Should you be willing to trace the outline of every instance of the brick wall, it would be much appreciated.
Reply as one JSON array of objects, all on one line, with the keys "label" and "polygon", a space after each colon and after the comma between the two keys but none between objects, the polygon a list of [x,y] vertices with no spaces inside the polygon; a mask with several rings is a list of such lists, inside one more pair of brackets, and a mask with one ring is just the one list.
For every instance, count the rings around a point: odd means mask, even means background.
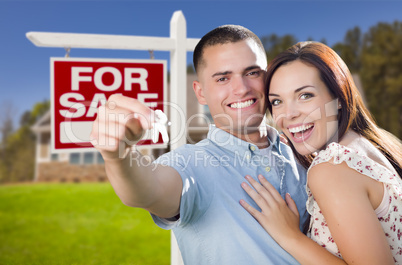
[{"label": "brick wall", "polygon": [[37,181],[42,182],[100,182],[107,181],[107,178],[104,165],[100,164],[80,165],[70,164],[67,162],[54,162],[43,163],[39,163],[37,168],[38,176]]}]

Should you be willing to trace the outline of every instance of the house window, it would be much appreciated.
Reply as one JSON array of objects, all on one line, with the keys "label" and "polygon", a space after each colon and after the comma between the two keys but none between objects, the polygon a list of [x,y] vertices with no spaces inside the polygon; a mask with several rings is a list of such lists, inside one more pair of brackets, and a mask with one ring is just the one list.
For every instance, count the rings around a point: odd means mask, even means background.
[{"label": "house window", "polygon": [[98,164],[104,164],[104,161],[100,153],[98,152],[84,152],[82,153],[70,153],[69,158],[70,165],[71,164],[81,165]]},{"label": "house window", "polygon": [[56,154],[52,153],[54,154],[51,154],[51,161],[58,161],[59,160],[59,156],[56,152]]},{"label": "house window", "polygon": [[104,160],[101,154],[98,152],[96,156],[97,160],[97,162],[96,160],[97,164],[104,164]]},{"label": "house window", "polygon": [[82,155],[84,156],[83,159],[83,164],[94,164],[94,153],[92,152],[86,152]]},{"label": "house window", "polygon": [[69,162],[71,164],[81,164],[80,161],[80,153],[70,153]]}]

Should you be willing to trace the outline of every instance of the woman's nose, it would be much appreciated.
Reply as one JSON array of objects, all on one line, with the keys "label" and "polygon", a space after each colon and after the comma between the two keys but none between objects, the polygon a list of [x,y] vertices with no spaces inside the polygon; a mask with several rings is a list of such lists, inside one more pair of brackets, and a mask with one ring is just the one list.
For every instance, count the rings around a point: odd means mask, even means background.
[{"label": "woman's nose", "polygon": [[300,115],[300,111],[298,109],[295,105],[295,103],[289,103],[282,105],[282,107],[273,109],[273,118],[275,122],[275,123],[279,124],[283,119],[291,120],[299,116]]},{"label": "woman's nose", "polygon": [[285,115],[287,119],[293,119],[299,116],[300,114],[300,112],[295,104],[289,104],[286,106]]}]

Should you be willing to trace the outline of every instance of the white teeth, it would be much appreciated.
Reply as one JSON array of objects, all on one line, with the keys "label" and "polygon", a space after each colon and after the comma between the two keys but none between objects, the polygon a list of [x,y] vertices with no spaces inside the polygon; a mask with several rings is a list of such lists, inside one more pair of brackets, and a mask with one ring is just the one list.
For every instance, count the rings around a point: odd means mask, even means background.
[{"label": "white teeth", "polygon": [[254,100],[249,100],[242,102],[238,102],[230,104],[230,107],[233,108],[245,108],[252,105],[254,102]]},{"label": "white teeth", "polygon": [[291,128],[289,128],[289,130],[291,133],[295,133],[299,132],[304,131],[314,126],[312,125],[314,124],[309,124],[307,125],[302,125],[297,127]]}]

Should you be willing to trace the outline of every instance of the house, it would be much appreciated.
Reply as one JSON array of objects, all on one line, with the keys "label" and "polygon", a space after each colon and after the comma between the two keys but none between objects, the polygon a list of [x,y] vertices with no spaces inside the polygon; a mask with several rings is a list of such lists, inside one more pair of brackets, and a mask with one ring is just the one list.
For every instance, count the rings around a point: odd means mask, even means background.
[{"label": "house", "polygon": [[[73,182],[96,181],[106,181],[107,177],[105,171],[103,158],[97,150],[81,152],[51,153],[51,114],[49,110],[31,128],[36,135],[37,140],[36,145],[35,172],[34,181],[47,182]],[[208,108],[199,104],[193,91],[192,87],[192,83],[196,78],[196,74],[189,74],[187,77],[187,106],[188,134],[186,137],[188,143],[195,143],[205,138],[207,134],[210,117]],[[155,158],[168,151],[168,149],[152,149],[143,147],[140,152]]]}]

